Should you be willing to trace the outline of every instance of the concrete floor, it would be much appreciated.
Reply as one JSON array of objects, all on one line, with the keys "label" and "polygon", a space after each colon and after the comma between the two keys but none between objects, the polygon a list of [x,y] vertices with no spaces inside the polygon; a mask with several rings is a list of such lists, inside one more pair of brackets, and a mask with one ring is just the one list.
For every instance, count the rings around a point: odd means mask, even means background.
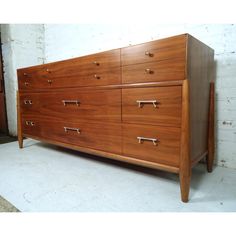
[{"label": "concrete floor", "polygon": [[9,201],[22,212],[140,212],[160,212],[164,211],[175,212],[183,212],[190,211],[199,212],[212,211],[216,212],[227,211],[236,211],[236,170],[219,167],[216,167],[211,174],[207,173],[203,164],[199,164],[193,171],[191,186],[190,202],[186,204],[180,201],[179,181],[177,175],[135,166],[81,153],[27,139],[24,142],[25,148],[20,150],[16,142],[0,145],[0,195]]}]

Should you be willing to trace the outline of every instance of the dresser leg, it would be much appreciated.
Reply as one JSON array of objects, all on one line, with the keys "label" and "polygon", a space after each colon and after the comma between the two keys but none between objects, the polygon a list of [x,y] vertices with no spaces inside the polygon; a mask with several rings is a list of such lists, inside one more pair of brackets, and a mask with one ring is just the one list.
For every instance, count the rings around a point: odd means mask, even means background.
[{"label": "dresser leg", "polygon": [[22,128],[21,115],[20,106],[19,97],[19,93],[17,90],[17,130],[18,140],[19,148],[23,148],[23,141]]},{"label": "dresser leg", "polygon": [[191,169],[190,146],[190,124],[189,97],[189,83],[188,79],[183,81],[182,92],[182,111],[181,132],[181,144],[180,161],[180,165],[179,176],[180,180],[181,198],[183,202],[188,202],[188,198],[190,189]]},{"label": "dresser leg", "polygon": [[21,136],[20,138],[18,134],[18,140],[19,148],[23,148],[23,137]]},{"label": "dresser leg", "polygon": [[208,154],[206,160],[207,166],[207,170],[208,172],[212,172],[214,160],[214,151],[215,147],[214,138],[214,118],[215,108],[214,110],[215,102],[215,93],[214,82],[211,82],[210,85],[210,97],[209,108],[209,112],[208,135]]},{"label": "dresser leg", "polygon": [[181,196],[181,200],[184,202],[188,202],[189,195],[190,189],[191,175],[184,175],[184,173],[180,173],[179,177],[180,179],[180,184]]}]

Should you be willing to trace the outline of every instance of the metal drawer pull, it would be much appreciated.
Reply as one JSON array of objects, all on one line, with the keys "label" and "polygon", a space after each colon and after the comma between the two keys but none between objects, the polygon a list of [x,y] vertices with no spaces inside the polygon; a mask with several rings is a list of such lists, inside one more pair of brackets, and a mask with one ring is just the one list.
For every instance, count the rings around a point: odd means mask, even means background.
[{"label": "metal drawer pull", "polygon": [[144,141],[149,141],[153,142],[153,145],[157,146],[158,139],[154,138],[149,138],[141,137],[137,137],[138,140],[141,145],[143,142]]},{"label": "metal drawer pull", "polygon": [[28,74],[24,72],[23,74],[24,76],[28,76]]},{"label": "metal drawer pull", "polygon": [[69,130],[72,131],[76,131],[79,135],[80,133],[80,129],[78,128],[76,128],[64,127],[65,132],[68,132]]},{"label": "metal drawer pull", "polygon": [[99,79],[100,79],[100,76],[99,76],[95,74],[94,77],[94,78]]},{"label": "metal drawer pull", "polygon": [[36,124],[32,121],[25,121],[26,125],[36,126],[34,125]]},{"label": "metal drawer pull", "polygon": [[154,54],[148,51],[145,51],[145,55],[151,57],[155,56],[154,55]]},{"label": "metal drawer pull", "polygon": [[66,104],[70,103],[71,104],[72,103],[73,105],[73,103],[77,105],[78,107],[80,103],[80,101],[78,100],[62,100],[63,105],[66,106]]},{"label": "metal drawer pull", "polygon": [[156,100],[139,100],[135,101],[138,103],[139,108],[142,108],[144,104],[148,104],[152,103],[155,108],[157,107],[157,105],[158,101]]},{"label": "metal drawer pull", "polygon": [[46,81],[51,85],[53,81],[51,80]]},{"label": "metal drawer pull", "polygon": [[98,66],[100,65],[100,63],[96,61],[95,61],[92,63]]},{"label": "metal drawer pull", "polygon": [[30,121],[25,121],[26,125],[30,125]]},{"label": "metal drawer pull", "polygon": [[27,86],[30,84],[27,82],[25,82],[24,85]]},{"label": "metal drawer pull", "polygon": [[144,70],[146,71],[145,72],[148,74],[153,74],[154,72],[154,71],[148,68]]},{"label": "metal drawer pull", "polygon": [[25,104],[28,105],[26,104],[32,105],[33,104],[32,100],[24,100],[24,104]]},{"label": "metal drawer pull", "polygon": [[46,72],[51,73],[51,70],[50,69],[46,69]]}]

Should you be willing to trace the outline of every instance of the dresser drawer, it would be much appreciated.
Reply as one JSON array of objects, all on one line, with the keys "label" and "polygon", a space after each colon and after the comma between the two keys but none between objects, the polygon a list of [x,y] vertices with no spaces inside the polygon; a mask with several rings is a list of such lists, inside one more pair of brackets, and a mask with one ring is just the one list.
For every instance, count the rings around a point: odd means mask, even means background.
[{"label": "dresser drawer", "polygon": [[155,82],[162,81],[181,80],[185,79],[185,61],[181,58],[174,58],[176,59],[172,59],[155,62],[137,64],[125,66],[122,67],[122,83],[136,83]]},{"label": "dresser drawer", "polygon": [[180,147],[180,128],[170,127],[150,126],[144,125],[122,124],[123,146],[123,154],[128,156],[147,161],[169,165],[179,167]]},{"label": "dresser drawer", "polygon": [[20,104],[23,114],[51,116],[56,118],[71,119],[75,121],[80,119],[91,120],[114,121],[121,122],[121,93],[120,89],[100,90],[87,90],[73,89],[59,92],[55,91],[38,93],[20,93]]},{"label": "dresser drawer", "polygon": [[46,89],[65,88],[69,88],[87,86],[93,86],[119,84],[121,80],[120,68],[112,68],[108,71],[104,71],[100,70],[93,72],[88,70],[86,74],[84,74],[86,71],[77,70],[77,74],[59,75],[49,75],[41,77],[27,77],[19,79],[19,89],[22,90],[28,91]]},{"label": "dresser drawer", "polygon": [[41,134],[43,138],[49,139],[65,143],[91,148],[104,151],[117,153],[121,154],[121,124],[95,123],[90,123],[86,121],[82,122],[72,122],[67,119],[63,122],[44,121],[42,124],[42,130]]},{"label": "dresser drawer", "polygon": [[176,126],[180,126],[181,120],[181,86],[170,86],[168,87],[160,87],[140,88],[136,88],[122,89],[122,121],[130,123],[139,123],[155,125]]},{"label": "dresser drawer", "polygon": [[28,117],[23,117],[22,122],[22,130],[23,134],[25,134],[35,136],[41,136],[41,123],[34,117],[26,116]]},{"label": "dresser drawer", "polygon": [[120,49],[114,49],[116,50],[112,50],[95,54],[91,55],[84,56],[68,60],[56,62],[48,64],[48,65],[50,69],[50,74],[54,77],[60,77],[65,76],[67,77],[79,75],[83,74],[84,75],[90,73],[95,73],[101,71],[109,71],[110,69],[120,67]]},{"label": "dresser drawer", "polygon": [[36,66],[27,68],[19,69],[17,70],[18,80],[18,85],[20,90],[24,89],[27,90],[39,88],[45,88],[50,85],[48,82],[49,79],[50,81],[50,76],[49,69],[44,65],[39,65],[41,66]]},{"label": "dresser drawer", "polygon": [[121,49],[121,54],[122,66],[140,63],[146,63],[156,61],[164,60],[174,58],[180,58],[185,61],[186,55],[186,35],[181,35],[179,36],[168,38],[146,43],[133,46],[126,47]]},{"label": "dresser drawer", "polygon": [[48,89],[68,87],[87,86],[118,84],[120,83],[120,49],[110,51],[96,54],[73,59],[69,60],[46,64],[41,66],[37,66],[18,70],[19,85],[19,89],[25,90],[44,89]]}]

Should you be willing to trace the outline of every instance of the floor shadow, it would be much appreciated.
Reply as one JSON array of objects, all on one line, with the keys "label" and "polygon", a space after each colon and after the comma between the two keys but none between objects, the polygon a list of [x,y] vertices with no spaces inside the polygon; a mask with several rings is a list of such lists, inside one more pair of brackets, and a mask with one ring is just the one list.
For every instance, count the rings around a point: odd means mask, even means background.
[{"label": "floor shadow", "polygon": [[109,165],[118,167],[123,169],[127,169],[131,170],[135,172],[140,172],[148,175],[153,176],[167,180],[178,182],[179,181],[178,176],[178,175],[164,171],[149,168],[140,166],[134,164],[130,164],[125,162],[120,161],[102,157],[101,156],[93,155],[78,151],[50,144],[41,142],[34,143],[34,146],[35,145],[53,150],[56,150],[62,153],[73,155],[76,158],[81,158],[95,162]]}]

